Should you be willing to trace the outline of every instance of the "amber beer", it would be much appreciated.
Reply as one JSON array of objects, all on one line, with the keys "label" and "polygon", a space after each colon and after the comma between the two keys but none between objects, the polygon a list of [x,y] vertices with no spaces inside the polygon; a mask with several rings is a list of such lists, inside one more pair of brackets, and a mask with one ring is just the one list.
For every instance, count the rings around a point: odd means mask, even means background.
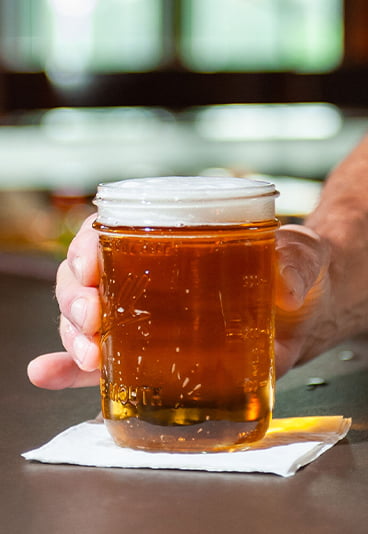
[{"label": "amber beer", "polygon": [[275,237],[274,199],[277,193],[271,183],[235,178],[194,178],[171,177],[123,181],[99,186],[96,200],[98,216],[94,227],[99,231],[101,272],[102,321],[101,340],[101,388],[102,412],[108,429],[118,445],[147,450],[186,451],[209,451],[232,450],[263,437],[268,427],[272,411],[274,382],[274,295]]}]

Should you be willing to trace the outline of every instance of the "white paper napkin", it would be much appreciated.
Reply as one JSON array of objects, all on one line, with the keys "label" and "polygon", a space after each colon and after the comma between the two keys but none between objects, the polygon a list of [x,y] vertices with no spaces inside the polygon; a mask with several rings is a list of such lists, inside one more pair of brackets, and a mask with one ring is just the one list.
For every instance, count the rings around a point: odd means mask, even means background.
[{"label": "white paper napkin", "polygon": [[234,452],[200,453],[181,453],[145,452],[120,447],[114,444],[103,423],[95,421],[87,421],[66,430],[39,448],[22,454],[25,459],[48,463],[61,463],[100,467],[171,469],[212,471],[223,472],[253,472],[272,473],[285,477],[293,476],[299,468],[313,461],[339,441],[345,437],[351,425],[351,420],[342,416],[326,416],[279,419],[274,419],[271,423],[269,430],[263,439],[244,449]]}]

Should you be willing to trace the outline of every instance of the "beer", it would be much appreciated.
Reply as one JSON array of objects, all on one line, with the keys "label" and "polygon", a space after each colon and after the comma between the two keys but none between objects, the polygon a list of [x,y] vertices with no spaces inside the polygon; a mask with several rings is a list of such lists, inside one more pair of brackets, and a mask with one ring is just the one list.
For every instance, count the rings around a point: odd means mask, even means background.
[{"label": "beer", "polygon": [[[227,189],[217,178],[165,178],[119,182],[112,197],[102,190],[96,201],[100,211],[95,226],[100,235],[102,321],[101,336],[101,392],[102,410],[106,425],[118,445],[141,449],[189,452],[231,450],[262,438],[268,428],[273,406],[274,371],[274,315],[275,221],[270,201],[276,194],[271,184],[258,185],[243,179],[231,179]],[[144,188],[145,215],[136,212],[124,188],[134,188],[141,207],[140,187]],[[112,210],[103,210],[105,198],[114,205]],[[149,204],[149,195],[154,196],[157,203]],[[160,193],[151,185],[164,187]],[[231,201],[231,208],[226,208],[226,200]],[[208,198],[199,198],[206,190]],[[236,203],[242,207],[240,216]],[[120,216],[117,204],[122,204]]]}]

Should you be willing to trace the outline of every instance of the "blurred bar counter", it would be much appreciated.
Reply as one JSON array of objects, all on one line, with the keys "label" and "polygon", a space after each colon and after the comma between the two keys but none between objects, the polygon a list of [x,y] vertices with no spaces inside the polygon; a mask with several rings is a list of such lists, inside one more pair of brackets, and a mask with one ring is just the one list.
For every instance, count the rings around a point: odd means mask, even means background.
[{"label": "blurred bar counter", "polygon": [[[6,190],[0,191],[0,204],[2,208],[0,212],[0,252],[33,255],[40,258],[44,256],[56,259],[64,258],[68,246],[83,220],[94,211],[91,201],[93,196],[77,190],[44,191],[36,190]],[[0,270],[3,261],[0,255]]]},{"label": "blurred bar counter", "polygon": [[[2,208],[0,212],[0,273],[10,273],[28,275],[38,278],[52,279],[56,273],[56,266],[66,255],[69,244],[85,218],[95,211],[92,202],[93,194],[89,194],[70,190],[61,190],[52,192],[32,190],[28,191],[0,191],[0,204]],[[301,223],[305,215],[311,211],[318,200],[321,187],[320,182],[301,179],[261,176],[274,182],[280,193],[277,215],[282,223]]]}]

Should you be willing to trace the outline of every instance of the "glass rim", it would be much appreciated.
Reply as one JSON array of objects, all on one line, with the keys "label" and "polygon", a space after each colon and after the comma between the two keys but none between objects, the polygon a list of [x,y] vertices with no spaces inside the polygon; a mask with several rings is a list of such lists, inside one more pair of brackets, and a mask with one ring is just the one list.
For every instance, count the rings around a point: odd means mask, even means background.
[{"label": "glass rim", "polygon": [[[98,185],[97,192],[93,202],[97,206],[101,203],[107,203],[112,204],[125,202],[129,204],[135,203],[139,205],[158,204],[191,205],[198,202],[212,203],[270,197],[278,197],[279,193],[272,182],[262,179],[227,177],[161,176],[163,177],[131,178],[114,182],[103,182]],[[189,190],[184,187],[192,184],[193,180],[203,183],[194,190]],[[159,189],[160,184],[166,187],[164,191]],[[130,187],[133,183],[137,188]]]},{"label": "glass rim", "polygon": [[224,177],[167,177],[129,179],[118,182],[100,184],[93,202],[98,208],[97,220],[110,226],[167,227],[234,224],[274,219],[275,215],[275,198],[279,194],[272,182],[246,178]]}]

